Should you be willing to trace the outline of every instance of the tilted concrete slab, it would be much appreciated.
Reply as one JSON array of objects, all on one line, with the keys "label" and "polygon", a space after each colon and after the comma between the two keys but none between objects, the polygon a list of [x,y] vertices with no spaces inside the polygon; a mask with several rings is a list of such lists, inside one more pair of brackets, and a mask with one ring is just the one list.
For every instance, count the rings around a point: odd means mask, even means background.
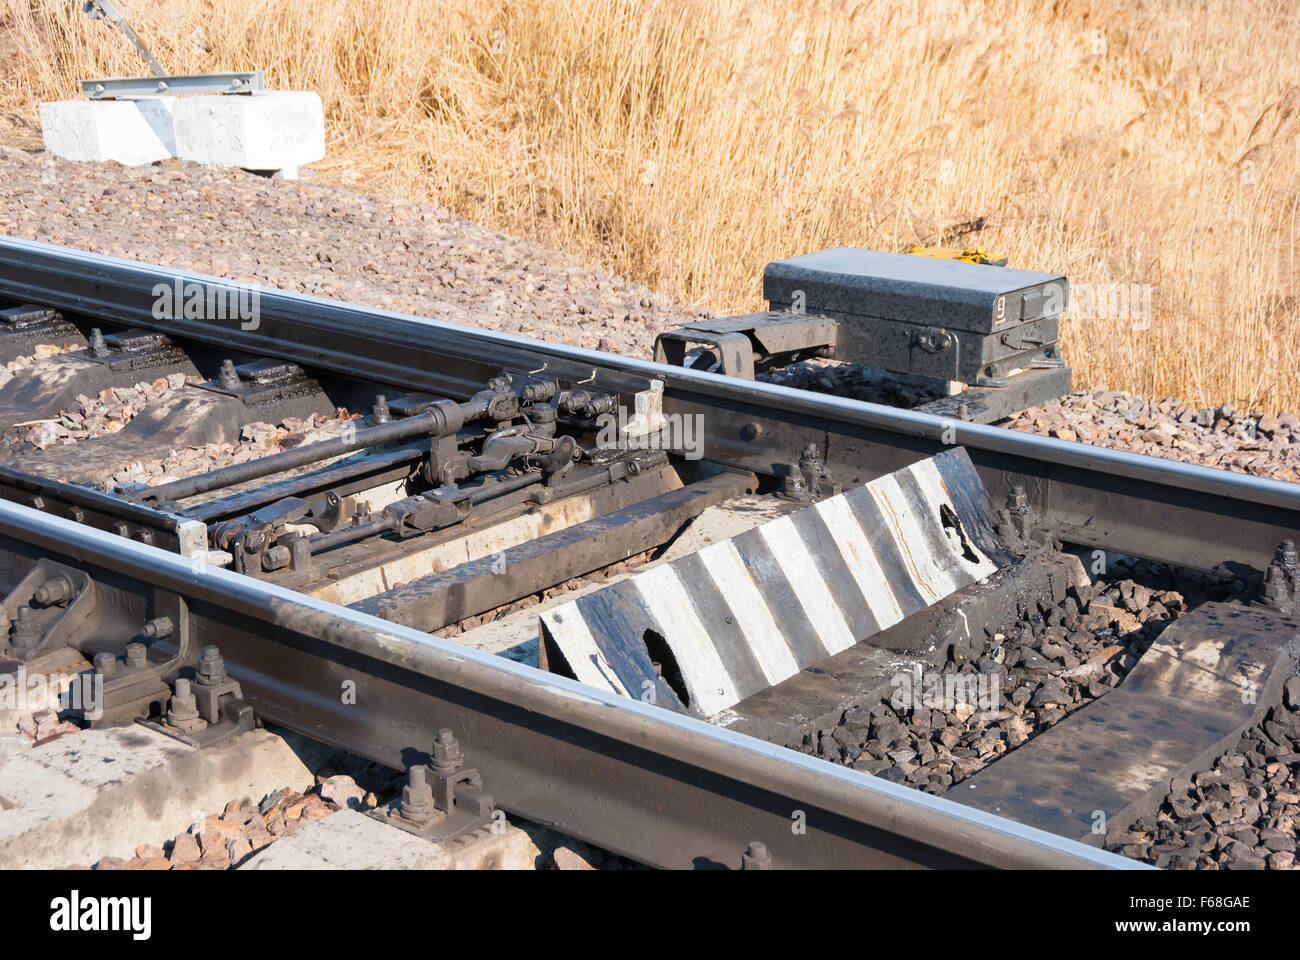
[{"label": "tilted concrete slab", "polygon": [[543,651],[548,667],[621,695],[650,700],[671,709],[711,716],[914,615],[965,586],[986,578],[1012,559],[997,542],[989,499],[965,451],[958,447],[637,575],[541,614]]},{"label": "tilted concrete slab", "polygon": [[1295,672],[1294,652],[1300,648],[1300,620],[1263,609],[1232,603],[1206,603],[1168,626],[1118,688],[1080,709],[947,792],[947,798],[1096,846],[1157,808],[1174,780],[1205,768],[1280,700],[1282,685]]}]

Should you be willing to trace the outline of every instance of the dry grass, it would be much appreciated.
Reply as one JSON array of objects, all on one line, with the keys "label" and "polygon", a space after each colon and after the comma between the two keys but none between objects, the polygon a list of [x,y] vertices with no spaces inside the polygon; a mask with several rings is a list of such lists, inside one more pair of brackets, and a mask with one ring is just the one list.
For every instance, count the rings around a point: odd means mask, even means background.
[{"label": "dry grass", "polygon": [[[438,202],[481,222],[547,242],[683,300],[727,310],[758,306],[761,268],[767,260],[837,243],[898,250],[915,243],[975,245],[1009,255],[1015,265],[1066,272],[1076,281],[1156,284],[1151,329],[1114,317],[1067,321],[1065,350],[1080,383],[1267,408],[1300,408],[1300,262],[1296,216],[1300,201],[1300,8],[1290,0],[1055,0],[911,2],[684,0],[289,0],[124,0],[121,5],[166,66],[179,70],[266,68],[273,86],[317,90],[328,107],[329,160],[317,165],[323,178]],[[0,48],[7,52],[0,109],[34,115],[35,101],[73,94],[79,76],[143,72],[123,40],[54,0],[10,0],[0,17]]]}]

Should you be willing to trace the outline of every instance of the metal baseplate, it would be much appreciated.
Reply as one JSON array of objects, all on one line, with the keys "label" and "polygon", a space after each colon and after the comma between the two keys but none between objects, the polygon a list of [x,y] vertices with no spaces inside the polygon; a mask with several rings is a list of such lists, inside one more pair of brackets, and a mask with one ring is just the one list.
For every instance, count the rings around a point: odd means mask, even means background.
[{"label": "metal baseplate", "polygon": [[69,715],[92,727],[137,722],[195,747],[213,746],[253,729],[257,722],[252,708],[244,699],[240,684],[228,676],[219,648],[210,644],[198,650],[190,635],[188,607],[177,596],[158,590],[150,603],[133,600],[82,570],[42,557],[0,602],[0,674],[22,669],[33,675],[74,671],[84,678],[78,689],[95,691],[92,701],[68,705]]},{"label": "metal baseplate", "polygon": [[219,661],[220,657],[216,647],[205,647],[198,680],[192,682],[185,678],[177,678],[167,712],[160,716],[136,719],[138,723],[196,748],[211,747],[254,729],[256,722],[252,707],[244,701],[239,683],[225,678],[223,663],[219,677],[205,677],[203,670],[209,656]]},{"label": "metal baseplate", "polygon": [[464,756],[459,743],[450,728],[438,731],[431,753],[432,757],[430,764],[415,764],[408,768],[408,780],[399,802],[371,811],[370,816],[428,841],[441,844],[464,845],[494,829],[496,824],[504,822],[504,816],[496,810],[493,797],[484,790],[482,778],[476,769],[463,767]]},{"label": "metal baseplate", "polygon": [[54,344],[58,345],[79,344],[84,340],[80,331],[57,310],[26,304],[0,310],[0,363],[8,363],[20,356],[30,355],[39,344]]}]

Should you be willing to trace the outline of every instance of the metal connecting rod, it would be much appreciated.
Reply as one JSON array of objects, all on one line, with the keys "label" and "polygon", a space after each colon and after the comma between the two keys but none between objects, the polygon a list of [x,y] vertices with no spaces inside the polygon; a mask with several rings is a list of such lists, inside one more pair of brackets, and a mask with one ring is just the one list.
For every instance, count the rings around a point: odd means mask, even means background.
[{"label": "metal connecting rod", "polygon": [[356,451],[415,436],[449,436],[459,429],[465,419],[462,405],[451,401],[440,401],[424,412],[407,418],[356,430],[350,434],[237,464],[152,487],[133,491],[131,498],[137,501],[161,502],[180,500],[213,490],[269,476]]},{"label": "metal connecting rod", "polygon": [[155,76],[164,77],[168,74],[158,62],[125,18],[109,0],[89,0],[84,5],[84,12],[92,19],[104,19],[123,33],[134,46]]}]

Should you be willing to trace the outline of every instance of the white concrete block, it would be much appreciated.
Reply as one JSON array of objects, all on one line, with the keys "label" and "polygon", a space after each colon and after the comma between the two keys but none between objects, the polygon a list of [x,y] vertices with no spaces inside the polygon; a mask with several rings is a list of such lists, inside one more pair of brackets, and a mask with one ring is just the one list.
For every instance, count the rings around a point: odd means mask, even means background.
[{"label": "white concrete block", "polygon": [[39,109],[45,148],[55,156],[76,161],[114,161],[127,165],[144,165],[174,156],[174,145],[172,111],[178,98],[171,96],[110,100],[69,100],[41,103]]},{"label": "white concrete block", "polygon": [[428,870],[533,869],[542,854],[528,834],[517,827],[508,825],[498,834],[484,828],[478,836],[464,844],[435,844],[357,811],[343,810],[308,824],[286,837],[276,840],[238,868],[258,870],[379,870]]},{"label": "white concrete block", "polygon": [[325,155],[323,105],[317,93],[296,91],[256,91],[243,95],[205,95],[182,98],[173,111],[176,153],[180,159],[199,163],[234,166],[252,170],[292,170],[306,163],[321,159]]},{"label": "white concrete block", "polygon": [[86,730],[13,755],[0,768],[0,869],[88,866],[105,857],[131,858],[138,844],[162,842],[185,830],[204,815],[221,811],[231,799],[257,799],[283,786],[305,791],[314,781],[314,776],[286,741],[265,730],[254,730],[215,747],[197,750],[145,727],[133,726]]}]

